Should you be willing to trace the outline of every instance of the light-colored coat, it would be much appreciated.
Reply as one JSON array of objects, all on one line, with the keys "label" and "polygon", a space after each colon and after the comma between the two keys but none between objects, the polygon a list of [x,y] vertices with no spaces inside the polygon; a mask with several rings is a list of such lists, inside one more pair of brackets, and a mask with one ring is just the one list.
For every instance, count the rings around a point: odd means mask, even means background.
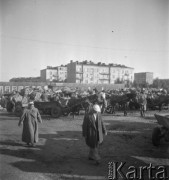
[{"label": "light-colored coat", "polygon": [[23,113],[19,122],[19,124],[23,123],[23,124],[22,141],[28,143],[34,143],[38,142],[38,121],[41,122],[42,122],[42,120],[39,112],[37,108],[33,108],[31,109],[25,109]]}]

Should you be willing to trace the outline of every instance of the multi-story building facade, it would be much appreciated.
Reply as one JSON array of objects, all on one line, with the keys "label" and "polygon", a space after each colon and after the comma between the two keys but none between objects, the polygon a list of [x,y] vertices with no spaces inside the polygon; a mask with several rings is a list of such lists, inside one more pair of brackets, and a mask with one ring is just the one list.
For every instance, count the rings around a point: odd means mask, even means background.
[{"label": "multi-story building facade", "polygon": [[142,72],[138,73],[134,73],[134,81],[138,84],[147,84],[145,83],[152,84],[153,82],[153,73],[151,72]]},{"label": "multi-story building facade", "polygon": [[123,65],[119,65],[111,64],[107,65],[103,63],[99,63],[95,64],[93,62],[89,61],[78,62],[78,61],[75,62],[71,61],[67,66],[67,82],[72,83],[83,83],[87,84],[91,83],[98,84],[113,84],[117,82],[117,81],[121,82],[120,81],[124,82],[127,81],[133,82],[134,78],[134,69]]},{"label": "multi-story building facade", "polygon": [[58,66],[57,69],[57,80],[62,82],[66,80],[67,78],[67,66]]},{"label": "multi-story building facade", "polygon": [[47,66],[47,68],[40,71],[41,79],[41,81],[45,82],[46,81],[53,81],[55,78],[57,81],[57,76],[58,72],[57,67],[55,67]]},{"label": "multi-story building facade", "polygon": [[66,80],[67,78],[67,67],[65,66],[61,66],[55,67],[47,66],[47,68],[40,71],[41,77],[41,81],[52,81],[54,80],[62,82]]}]

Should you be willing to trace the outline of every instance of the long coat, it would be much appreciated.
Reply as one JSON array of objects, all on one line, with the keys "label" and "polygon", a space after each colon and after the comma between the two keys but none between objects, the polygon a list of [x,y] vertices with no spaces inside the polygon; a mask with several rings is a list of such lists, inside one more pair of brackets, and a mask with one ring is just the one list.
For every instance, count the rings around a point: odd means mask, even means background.
[{"label": "long coat", "polygon": [[22,141],[28,143],[34,143],[38,142],[38,121],[41,122],[42,122],[42,120],[39,112],[37,108],[32,108],[34,109],[25,109],[22,116],[21,115],[20,123],[19,121],[20,125],[23,121],[23,128],[22,137]]},{"label": "long coat", "polygon": [[145,94],[141,94],[139,97],[138,101],[141,107],[140,108],[141,110],[143,106],[144,110],[146,110],[147,102],[146,95]]},{"label": "long coat", "polygon": [[83,136],[85,137],[86,143],[90,148],[95,148],[100,144],[103,142],[103,134],[107,133],[106,132],[106,128],[103,122],[102,117],[100,113],[97,113],[96,121],[94,115],[91,113],[86,113],[84,117],[82,128]]}]

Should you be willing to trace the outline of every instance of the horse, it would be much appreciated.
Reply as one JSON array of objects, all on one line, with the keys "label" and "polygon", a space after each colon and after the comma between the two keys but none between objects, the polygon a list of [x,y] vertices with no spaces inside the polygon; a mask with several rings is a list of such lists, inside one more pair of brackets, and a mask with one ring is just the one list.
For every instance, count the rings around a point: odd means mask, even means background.
[{"label": "horse", "polygon": [[119,108],[120,106],[122,110],[123,108],[124,113],[124,116],[127,116],[127,108],[130,101],[131,100],[135,98],[136,97],[136,93],[125,93],[127,94],[119,95],[111,95],[109,101],[109,105],[106,110],[106,112],[115,114],[115,112],[117,105]]},{"label": "horse", "polygon": [[151,98],[147,98],[147,105],[149,109],[154,109],[152,110],[157,109],[159,110],[159,113],[162,109],[163,105],[168,105],[169,103],[169,95],[158,95],[155,97]]},{"label": "horse", "polygon": [[74,119],[75,115],[79,115],[80,114],[80,110],[83,109],[85,110],[85,113],[90,109],[91,105],[96,103],[98,98],[99,97],[95,94],[93,95],[92,95],[84,97],[77,97],[79,98],[74,97],[70,98],[67,104],[67,108],[69,109],[69,114],[72,113]]}]

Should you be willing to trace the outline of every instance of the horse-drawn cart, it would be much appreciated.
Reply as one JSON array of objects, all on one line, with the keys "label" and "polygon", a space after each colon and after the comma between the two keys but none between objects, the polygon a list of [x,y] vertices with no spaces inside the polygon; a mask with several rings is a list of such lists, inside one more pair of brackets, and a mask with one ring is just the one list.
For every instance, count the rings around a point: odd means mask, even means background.
[{"label": "horse-drawn cart", "polygon": [[40,102],[36,101],[38,102],[34,102],[34,106],[39,110],[43,112],[43,114],[49,114],[53,117],[55,118],[59,118],[63,113],[64,115],[65,110],[66,112],[66,106],[65,108],[61,106],[61,104],[57,101],[44,102]]},{"label": "horse-drawn cart", "polygon": [[90,96],[89,96],[81,98],[73,98],[69,99],[69,100],[66,106],[59,102],[59,101],[41,102],[34,102],[35,107],[39,109],[39,110],[43,112],[43,114],[49,114],[53,117],[55,118],[59,118],[62,115],[66,116],[67,115],[70,113],[72,113],[74,117],[75,114],[79,114],[79,112],[81,109],[85,110],[89,103],[88,102],[88,101],[93,103],[94,102],[96,101],[97,97],[97,95],[92,95]]},{"label": "horse-drawn cart", "polygon": [[[62,115],[67,115],[69,112],[69,108],[67,107],[60,106],[62,105],[57,101],[52,101],[46,102],[40,101],[36,101],[35,100],[34,105],[38,110],[44,114],[46,114],[50,115],[55,118],[58,118]],[[20,117],[22,115],[24,108],[27,108],[27,106],[22,106],[24,105],[20,102],[17,102],[16,105],[14,113],[17,117]]]},{"label": "horse-drawn cart", "polygon": [[169,142],[169,115],[161,116],[163,115],[154,114],[154,115],[157,120],[159,125],[160,125],[159,127],[155,127],[153,130],[152,137],[152,142],[154,146],[158,146],[160,143],[160,141],[163,137],[165,141]]},{"label": "horse-drawn cart", "polygon": [[[64,116],[69,115],[67,114],[71,113],[74,115],[72,116],[79,114],[79,111],[83,109],[84,111],[88,105],[88,101],[93,103],[94,102],[96,101],[97,97],[97,95],[91,95],[86,97],[80,98],[72,98],[68,100],[68,103],[61,103],[61,101],[34,101],[34,105],[38,110],[44,114],[46,114],[50,115],[55,118],[58,118],[63,115]],[[21,102],[17,102],[15,106],[15,112],[14,110],[15,115],[19,117],[21,116],[24,109],[24,108],[28,108],[24,106],[23,105]]]}]

